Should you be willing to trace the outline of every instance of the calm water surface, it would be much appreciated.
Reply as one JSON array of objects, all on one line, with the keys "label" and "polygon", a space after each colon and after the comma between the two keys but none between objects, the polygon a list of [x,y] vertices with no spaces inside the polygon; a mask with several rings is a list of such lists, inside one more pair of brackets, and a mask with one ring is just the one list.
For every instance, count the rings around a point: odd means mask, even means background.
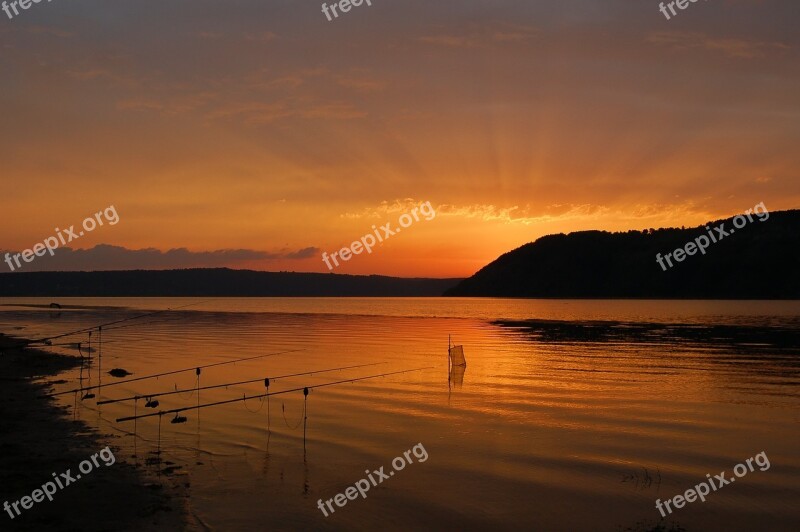
[{"label": "calm water surface", "polygon": [[[649,530],[661,520],[654,500],[671,498],[704,480],[764,450],[771,465],[674,512],[667,520],[689,530],[797,530],[800,525],[800,349],[793,343],[800,328],[800,302],[586,301],[476,299],[253,299],[220,299],[103,329],[102,366],[67,372],[55,391],[119,381],[106,373],[116,366],[139,376],[291,349],[302,351],[202,370],[200,386],[378,362],[376,366],[271,381],[271,392],[429,365],[434,369],[311,390],[307,404],[307,440],[303,446],[303,393],[298,392],[186,412],[187,423],[172,424],[170,414],[159,417],[117,424],[116,418],[134,414],[133,401],[102,406],[71,393],[59,398],[76,416],[110,435],[121,456],[155,473],[172,461],[170,475],[188,485],[193,530],[308,529],[355,530]],[[0,332],[31,338],[48,336],[159,309],[199,302],[191,299],[87,298],[61,299],[61,312],[10,304],[50,304],[50,300],[27,298],[0,301]],[[326,518],[317,507],[317,499],[328,500],[382,465],[388,473],[393,459],[420,442],[429,458],[412,464]],[[99,389],[101,400],[196,387],[194,371]],[[262,382],[159,397],[161,410],[261,394],[266,387]],[[463,375],[448,376],[447,334],[464,347],[468,365]],[[586,336],[587,322],[626,322],[601,328],[615,333]],[[629,334],[628,322],[645,323],[656,336]],[[732,341],[710,325],[741,333]],[[531,329],[519,321],[558,320],[558,326],[540,321]],[[53,342],[88,341],[86,333]],[[54,348],[76,356],[75,347],[63,345]],[[151,463],[160,445],[162,465]],[[138,401],[136,413],[154,412]],[[657,324],[684,324],[679,330]]]}]

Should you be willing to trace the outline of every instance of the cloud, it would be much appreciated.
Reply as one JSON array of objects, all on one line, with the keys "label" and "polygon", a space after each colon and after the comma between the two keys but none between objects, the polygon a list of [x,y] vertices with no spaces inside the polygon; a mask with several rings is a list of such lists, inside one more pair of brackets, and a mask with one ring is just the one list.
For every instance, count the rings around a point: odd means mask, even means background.
[{"label": "cloud", "polygon": [[[138,249],[129,249],[118,246],[101,244],[89,249],[75,249],[66,247],[57,249],[54,256],[46,254],[42,257],[36,257],[32,263],[21,262],[23,267],[16,271],[90,271],[148,269],[152,270],[209,267],[228,267],[260,261],[289,260],[302,260],[313,257],[321,252],[321,248],[309,247],[298,250],[282,250],[273,252],[245,249],[229,249],[194,252],[181,247],[163,251],[154,248]],[[0,251],[4,259],[7,251]],[[12,254],[19,252],[8,252]]]},{"label": "cloud", "polygon": [[298,251],[285,254],[284,258],[291,259],[296,259],[301,260],[311,258],[317,256],[321,252],[321,248],[312,247],[309,247],[298,250]]},{"label": "cloud", "polygon": [[771,50],[786,50],[792,47],[781,43],[760,41],[745,39],[714,37],[698,32],[670,31],[651,32],[646,41],[656,44],[668,46],[673,49],[682,51],[699,48],[722,53],[727,56],[735,58],[750,59],[764,56]]},{"label": "cloud", "polygon": [[264,31],[266,32],[254,33],[247,33],[245,36],[245,40],[252,42],[269,42],[275,40],[278,36],[274,33],[270,31]]},{"label": "cloud", "polygon": [[[524,206],[515,205],[506,207],[489,204],[441,204],[433,207],[438,217],[456,217],[487,222],[528,225],[581,220],[585,221],[614,219],[619,220],[647,222],[668,219],[711,219],[716,216],[709,211],[701,209],[692,202],[675,204],[638,204],[613,207],[596,204],[553,204],[535,207],[528,204]],[[400,213],[409,212],[423,202],[409,198],[383,202],[377,206],[343,214],[339,217],[349,219],[385,219]]]},{"label": "cloud", "polygon": [[28,28],[27,27],[27,31],[33,34],[44,35],[48,35],[63,38],[68,38],[73,37],[75,33],[62,30],[62,29],[50,27],[40,26],[32,26]]},{"label": "cloud", "polygon": [[397,199],[391,202],[385,201],[374,207],[367,207],[361,210],[353,212],[347,212],[340,215],[340,218],[355,220],[367,218],[370,219],[381,219],[388,215],[403,212],[407,212],[420,205],[425,202],[418,201],[411,198]]},{"label": "cloud", "polygon": [[354,106],[348,103],[340,102],[342,103],[334,103],[315,105],[304,111],[299,114],[305,118],[315,118],[339,120],[346,120],[366,117],[367,113],[358,109]]},{"label": "cloud", "polygon": [[208,118],[212,120],[238,118],[249,124],[266,124],[280,119],[293,118],[341,120],[347,120],[366,117],[366,113],[359,110],[351,104],[342,102],[322,104],[310,103],[305,105],[301,102],[290,99],[270,103],[254,101],[222,106],[208,114]]},{"label": "cloud", "polygon": [[217,39],[223,37],[225,33],[210,31],[200,31],[195,34],[198,38],[203,39]]},{"label": "cloud", "polygon": [[536,37],[538,31],[531,26],[504,24],[492,24],[491,27],[480,27],[457,34],[453,33],[444,33],[437,35],[430,35],[419,37],[418,41],[427,44],[449,48],[462,49],[488,48],[503,44],[522,44]]},{"label": "cloud", "polygon": [[338,84],[344,87],[353,89],[362,92],[372,92],[379,91],[385,88],[387,84],[381,81],[360,77],[348,77],[342,76],[337,79]]},{"label": "cloud", "polygon": [[167,114],[176,114],[189,112],[206,106],[218,98],[217,93],[210,91],[200,91],[195,93],[188,93],[180,96],[165,98],[154,98],[136,97],[124,100],[118,101],[116,105],[117,109],[124,110],[155,111]]},{"label": "cloud", "polygon": [[424,43],[453,48],[472,48],[476,47],[480,44],[469,37],[452,35],[439,35],[437,36],[429,36],[421,37],[419,40]]}]

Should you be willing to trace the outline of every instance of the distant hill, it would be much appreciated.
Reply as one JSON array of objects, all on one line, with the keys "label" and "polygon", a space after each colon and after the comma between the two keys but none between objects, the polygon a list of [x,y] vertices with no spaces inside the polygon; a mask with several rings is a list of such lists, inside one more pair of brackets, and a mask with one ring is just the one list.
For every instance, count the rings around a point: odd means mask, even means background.
[{"label": "distant hill", "polygon": [[[800,210],[774,211],[762,222],[757,217],[739,229],[734,228],[733,219],[719,220],[690,229],[664,229],[611,233],[603,231],[587,231],[546,236],[503,255],[444,294],[450,296],[535,297],[550,298],[660,298],[735,299],[800,299]],[[704,226],[711,227],[716,238],[720,234],[713,228],[721,223],[725,232],[736,231],[707,246],[704,256],[696,248],[680,262],[671,257],[672,268],[663,259],[665,271],[656,260],[656,254],[666,255],[708,233]]]},{"label": "distant hill", "polygon": [[154,271],[148,270],[87,272],[10,272],[0,274],[0,297],[29,296],[55,297],[148,296],[176,297],[183,296],[225,297],[264,296],[385,296],[439,296],[447,289],[458,283],[459,279],[400,278],[373,275],[361,276],[319,273],[266,272],[223,269],[193,269]]}]

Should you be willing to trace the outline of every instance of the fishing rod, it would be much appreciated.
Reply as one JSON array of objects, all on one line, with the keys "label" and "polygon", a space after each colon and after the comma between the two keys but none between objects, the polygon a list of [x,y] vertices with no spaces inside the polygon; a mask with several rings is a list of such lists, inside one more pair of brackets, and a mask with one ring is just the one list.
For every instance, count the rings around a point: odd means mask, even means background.
[{"label": "fishing rod", "polygon": [[257,395],[248,397],[245,395],[241,398],[227,400],[187,407],[173,409],[135,416],[124,417],[116,419],[116,422],[130,421],[148,417],[159,416],[174,413],[214,406],[233,403],[252,399],[261,398],[298,391],[303,391],[307,395],[306,391],[312,389],[341,384],[359,381],[386,376],[430,369],[434,368],[434,366],[392,372],[338,381],[307,387],[302,387]]},{"label": "fishing rod", "polygon": [[153,394],[137,395],[129,397],[99,401],[96,403],[99,405],[114,403],[145,398],[149,399],[162,396],[188,392],[212,389],[257,382],[275,380],[297,376],[312,375],[316,373],[323,373],[342,370],[385,364],[385,362],[349,366],[299,373],[290,374],[273,377],[253,379],[217,385],[186,389]]},{"label": "fishing rod", "polygon": [[[151,375],[122,380],[109,383],[102,386],[104,388],[116,385],[149,379],[191,371],[198,371],[202,369],[212,367],[246,361],[295,352],[303,351],[306,349],[294,349],[249,357],[209,364],[182,369]],[[72,393],[85,391],[101,387],[99,386],[91,386],[84,388],[79,388],[53,394],[42,396],[43,397],[53,397]]]},{"label": "fishing rod", "polygon": [[106,328],[104,325],[102,330],[107,331],[136,326],[144,326],[152,324],[161,323],[161,324],[184,319],[186,318],[182,316],[176,316],[169,318],[158,318],[152,321],[140,323],[131,323],[124,325],[119,325]]},{"label": "fishing rod", "polygon": [[29,343],[33,344],[38,343],[45,343],[52,340],[64,337],[91,331],[107,326],[125,322],[159,314],[170,311],[186,308],[208,302],[209,300],[198,302],[177,307],[168,308],[139,315],[109,322],[78,330],[50,337],[47,337],[36,340],[31,340]]}]

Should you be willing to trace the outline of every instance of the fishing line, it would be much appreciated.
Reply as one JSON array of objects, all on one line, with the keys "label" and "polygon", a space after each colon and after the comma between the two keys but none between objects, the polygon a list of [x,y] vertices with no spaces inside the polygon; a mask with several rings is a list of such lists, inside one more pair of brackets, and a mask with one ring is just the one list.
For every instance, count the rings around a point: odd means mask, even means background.
[{"label": "fishing line", "polygon": [[[176,385],[174,391],[151,394],[146,395],[148,398],[165,396],[166,395],[180,394],[186,392],[191,392],[187,398],[190,398],[195,391],[222,388],[243,384],[247,384],[256,382],[260,382],[263,378],[256,378],[247,380],[189,389],[178,390]],[[268,381],[300,376],[308,376],[321,373],[366,367],[385,364],[385,362],[374,363],[357,365],[298,373],[289,374],[271,377],[264,379],[267,387],[269,386]],[[140,395],[132,396],[115,399],[105,400],[97,404],[107,404],[131,400],[144,397]]]},{"label": "fishing line", "polygon": [[[295,352],[305,351],[305,349],[293,349],[249,357],[198,366],[165,372],[157,374],[116,381],[105,386],[107,387],[154,378],[158,378],[163,376],[172,375],[184,372],[205,368],[213,367],[274,356]],[[48,395],[41,397],[53,397],[73,392],[73,390],[66,391]],[[83,391],[85,388],[79,388],[78,391]]]},{"label": "fishing line", "polygon": [[100,327],[113,325],[163,313],[199,305],[210,301],[212,300],[206,300],[181,306],[164,309],[122,319],[100,324],[50,337],[41,338],[36,340],[31,340],[29,343],[33,344],[38,343],[45,343],[52,340],[77,334],[84,332],[91,331]]},{"label": "fishing line", "polygon": [[251,410],[247,405],[246,397],[247,396],[243,397],[243,404],[246,410],[247,410],[252,413],[256,413],[260,412],[263,408],[264,404],[265,401],[263,397],[259,399],[260,407],[256,410]]},{"label": "fishing line", "polygon": [[112,327],[107,328],[107,330],[115,330],[130,327],[139,326],[143,326],[155,324],[162,324],[167,323],[173,321],[177,321],[181,320],[186,319],[186,316],[177,316],[175,317],[161,318],[151,321],[137,323],[124,325],[120,325]]},{"label": "fishing line", "polygon": [[[303,421],[303,417],[300,418],[298,422],[294,427],[290,426],[287,419],[286,418],[285,409],[285,405],[282,401],[282,406],[283,418],[286,424],[286,426],[292,430],[296,430],[299,426],[302,421]],[[305,407],[304,405],[304,409],[305,411]]]},{"label": "fishing line", "polygon": [[[170,394],[176,394],[182,399],[189,399],[194,396],[195,392],[199,392],[199,375],[196,382],[196,387],[188,389],[182,390],[178,390],[176,382],[174,385],[175,390],[172,392],[166,392],[168,393],[150,395],[149,397],[165,395]],[[185,391],[189,391],[188,395],[184,395]],[[107,401],[104,403],[113,402],[111,401]]]},{"label": "fishing line", "polygon": [[[398,371],[337,381],[307,387],[303,387],[262,394],[249,397],[250,399],[301,391],[354,382],[392,375],[401,374],[429,369],[433,369],[434,366],[425,367]],[[247,398],[246,394],[243,398],[219,401],[195,406],[172,409],[149,414],[140,415],[139,418],[152,417],[152,416],[176,413],[219,405],[235,403]],[[115,421],[119,422],[133,420],[132,416],[119,418]]]}]

